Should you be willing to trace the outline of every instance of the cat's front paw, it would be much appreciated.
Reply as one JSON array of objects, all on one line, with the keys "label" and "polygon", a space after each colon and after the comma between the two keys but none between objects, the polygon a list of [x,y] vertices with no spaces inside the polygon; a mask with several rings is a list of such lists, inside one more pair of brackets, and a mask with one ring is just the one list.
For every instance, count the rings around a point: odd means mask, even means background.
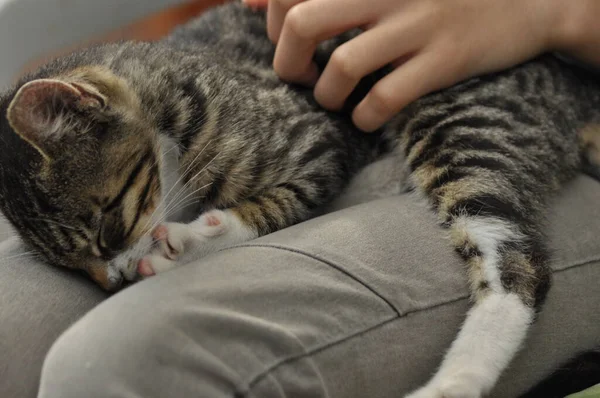
[{"label": "cat's front paw", "polygon": [[184,253],[186,244],[191,238],[188,224],[174,223],[166,223],[156,227],[152,234],[156,247],[151,253],[140,260],[137,267],[138,274],[144,277],[148,277],[174,268],[177,264],[178,257]]},{"label": "cat's front paw", "polygon": [[212,238],[226,233],[229,228],[230,221],[226,212],[221,210],[212,210],[202,214],[193,224],[195,233],[196,231],[201,236],[207,238]]},{"label": "cat's front paw", "polygon": [[157,250],[155,250],[153,254],[160,255],[166,259],[173,260],[177,260],[178,256],[184,252],[185,244],[189,237],[188,225],[177,223],[160,224],[152,233],[152,237],[158,246]]},{"label": "cat's front paw", "polygon": [[197,258],[219,249],[229,238],[227,233],[232,225],[231,218],[225,211],[217,210],[212,210],[203,214],[195,221],[189,224],[173,223],[168,223],[160,225],[153,231],[152,235],[157,247],[150,255],[146,256],[139,261],[137,270],[140,275],[147,277],[170,270],[180,264],[183,256],[190,251],[197,252],[195,256],[189,256],[188,261]]}]

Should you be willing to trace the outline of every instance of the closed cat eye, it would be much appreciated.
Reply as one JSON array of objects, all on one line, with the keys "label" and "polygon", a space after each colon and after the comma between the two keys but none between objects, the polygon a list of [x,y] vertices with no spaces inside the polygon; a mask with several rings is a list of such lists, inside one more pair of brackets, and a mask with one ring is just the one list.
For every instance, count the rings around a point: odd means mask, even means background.
[{"label": "closed cat eye", "polygon": [[105,222],[102,218],[100,226],[98,230],[97,237],[95,243],[91,248],[92,253],[97,257],[101,258],[104,257],[108,254],[109,250],[108,246],[106,245],[106,241],[104,236],[105,232]]}]

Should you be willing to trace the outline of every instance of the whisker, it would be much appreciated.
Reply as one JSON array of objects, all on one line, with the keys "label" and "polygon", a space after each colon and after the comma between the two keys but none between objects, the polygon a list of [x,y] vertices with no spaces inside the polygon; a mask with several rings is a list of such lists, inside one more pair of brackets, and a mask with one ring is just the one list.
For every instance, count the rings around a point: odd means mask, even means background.
[{"label": "whisker", "polygon": [[195,198],[191,198],[184,202],[179,202],[180,207],[178,208],[173,208],[169,210],[169,211],[162,214],[160,218],[154,221],[154,222],[149,229],[149,231],[153,231],[156,227],[165,221],[166,221],[169,216],[175,212],[185,207],[194,203],[195,203],[196,199]]},{"label": "whisker", "polygon": [[158,162],[160,158],[161,162],[167,154],[173,150],[182,148],[182,145],[178,143],[174,143],[174,145],[168,150],[164,152],[160,152],[160,156],[157,158],[155,160],[151,166],[152,167],[154,167]]},{"label": "whisker", "polygon": [[[195,157],[190,163],[184,172],[180,176],[166,194],[162,196],[161,200],[149,219],[150,221],[154,215],[154,213],[158,210],[163,206],[165,201],[173,190],[181,180],[185,177],[192,167],[195,162],[202,154],[210,144],[214,140],[209,140],[204,147]],[[173,199],[170,199],[165,207],[168,207],[170,203]],[[149,222],[142,228],[145,229]],[[184,189],[185,185],[180,190],[180,191]],[[178,195],[174,196],[177,197]]]},{"label": "whisker", "polygon": [[[168,212],[173,206],[176,200],[178,200],[181,194],[185,193],[187,186],[194,182],[195,179],[199,177],[201,173],[205,171],[209,166],[222,152],[219,152],[199,171],[188,181],[181,188],[174,197],[170,199],[168,203],[165,206],[163,212]],[[209,185],[206,186],[199,188],[186,196],[186,198],[192,194],[197,192],[202,189]]]},{"label": "whisker", "polygon": [[[209,183],[204,185],[190,192],[185,196],[181,199],[177,197],[172,200],[165,208],[164,210],[165,212],[169,210],[171,208],[177,206],[177,204],[209,186],[212,185],[212,182]],[[176,198],[180,201],[178,202],[174,202]]]},{"label": "whisker", "polygon": [[[182,146],[178,143],[174,143],[174,144],[169,150],[160,153],[160,161],[164,160],[164,159],[167,154],[175,149],[180,149]],[[151,216],[150,215],[150,219],[153,217],[155,212],[159,209],[162,204],[164,200],[164,197],[161,197],[161,202],[160,200],[159,204],[154,210]],[[153,167],[157,164],[158,160],[159,159],[156,159],[152,166]],[[147,224],[142,228],[146,228],[148,223]]]},{"label": "whisker", "polygon": [[208,183],[192,192],[175,204],[171,209],[167,210],[163,213],[159,219],[155,220],[151,227],[148,231],[151,231],[168,218],[172,213],[177,211],[183,208],[196,202],[197,200],[196,198],[192,197],[188,199],[188,197],[192,196],[197,192],[211,185],[213,183]]},{"label": "whisker", "polygon": [[[169,206],[170,202],[177,199],[181,193],[183,193],[185,189],[188,186],[203,172],[207,169],[212,162],[219,156],[221,152],[219,152],[205,165],[204,165],[200,171],[199,171],[184,184],[178,192],[177,192],[166,206],[167,207]],[[173,187],[172,190],[176,185],[181,179],[184,176],[188,173],[189,169],[195,160],[194,159],[186,171],[180,178]],[[164,196],[167,198],[168,194]]]},{"label": "whisker", "polygon": [[17,258],[28,257],[37,257],[37,253],[33,251],[29,251],[31,252],[27,252],[14,255],[0,258],[0,261],[4,261]]},{"label": "whisker", "polygon": [[166,213],[164,219],[166,219],[171,215],[176,212],[196,202],[196,198],[193,198],[193,197],[186,200],[183,200],[178,203],[178,206],[173,208]]},{"label": "whisker", "polygon": [[173,198],[171,201],[175,200],[184,192],[185,188],[194,182],[212,163],[222,152],[218,152],[208,163],[204,165],[200,171],[199,171],[192,177],[187,181]]},{"label": "whisker", "polygon": [[164,198],[167,198],[168,196],[181,180],[187,176],[197,159],[201,156],[206,149],[213,140],[209,140],[205,146],[194,158],[189,164],[185,171],[184,171],[176,181],[168,192],[164,196]]},{"label": "whisker", "polygon": [[[177,208],[172,208],[171,211],[167,213],[162,215],[160,219],[156,220],[148,230],[150,232],[152,231],[166,219],[167,219],[170,214],[175,211],[180,210]],[[193,204],[196,200],[195,198],[191,198],[186,201],[187,202],[181,203],[180,201],[181,207],[179,208],[184,208],[185,206]],[[150,243],[140,249],[140,250],[144,252],[148,249],[150,248],[154,245],[154,241],[151,241]]]},{"label": "whisker", "polygon": [[50,224],[57,225],[73,231],[81,232],[81,230],[70,225],[64,224],[53,220],[42,218],[26,218],[27,220],[34,221],[39,221],[46,222]]}]

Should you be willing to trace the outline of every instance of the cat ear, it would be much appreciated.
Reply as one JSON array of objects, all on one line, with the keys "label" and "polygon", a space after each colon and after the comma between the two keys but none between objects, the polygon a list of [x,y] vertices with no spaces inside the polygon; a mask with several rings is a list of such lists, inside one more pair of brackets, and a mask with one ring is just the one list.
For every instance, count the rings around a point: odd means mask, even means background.
[{"label": "cat ear", "polygon": [[106,99],[93,87],[87,84],[71,83],[53,79],[40,79],[29,82],[20,88],[9,106],[7,113],[7,119],[15,132],[41,152],[43,156],[48,157],[46,147],[49,142],[55,141],[67,133],[70,125],[75,122],[79,112],[99,110],[105,107]]}]

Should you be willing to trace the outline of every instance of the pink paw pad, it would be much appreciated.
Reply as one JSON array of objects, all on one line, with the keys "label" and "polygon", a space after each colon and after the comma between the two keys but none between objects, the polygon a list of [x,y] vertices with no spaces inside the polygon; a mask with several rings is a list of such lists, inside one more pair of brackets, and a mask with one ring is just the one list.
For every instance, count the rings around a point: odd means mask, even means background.
[{"label": "pink paw pad", "polygon": [[139,260],[138,264],[137,271],[140,275],[147,277],[155,275],[155,273],[149,260],[145,258]]},{"label": "pink paw pad", "polygon": [[159,226],[155,228],[152,232],[151,236],[155,241],[159,241],[166,240],[168,236],[168,229],[167,227],[163,225],[159,225]]},{"label": "pink paw pad", "polygon": [[221,221],[218,216],[212,215],[207,215],[206,218],[206,224],[209,226],[217,226],[221,225]]}]

